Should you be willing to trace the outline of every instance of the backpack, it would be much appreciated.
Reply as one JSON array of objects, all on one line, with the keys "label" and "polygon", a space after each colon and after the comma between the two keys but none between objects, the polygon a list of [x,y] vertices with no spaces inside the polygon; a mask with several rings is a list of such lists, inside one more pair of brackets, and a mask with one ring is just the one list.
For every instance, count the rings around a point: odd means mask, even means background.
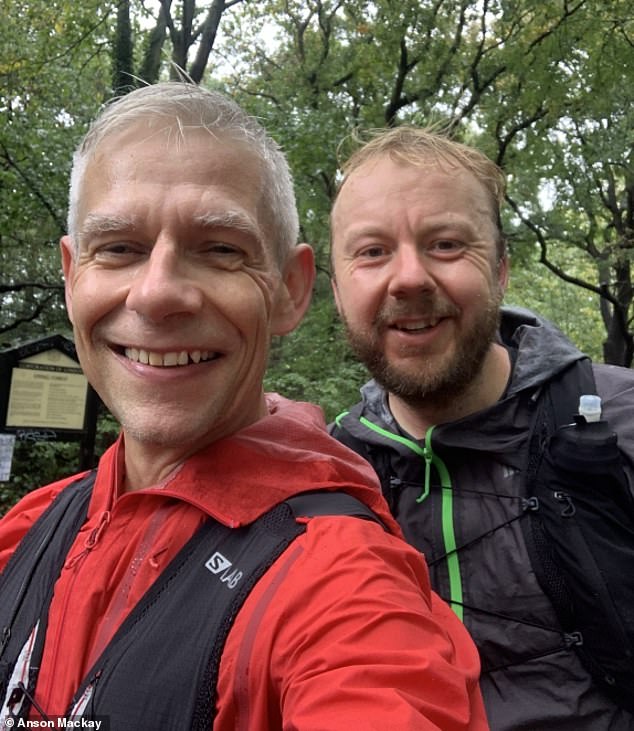
[{"label": "backpack", "polygon": [[[380,518],[356,498],[343,492],[315,491],[289,497],[249,525],[231,529],[209,518],[185,545],[138,602],[78,688],[68,712],[69,719],[107,718],[114,729],[125,730],[182,728],[207,730],[213,726],[219,665],[226,639],[234,620],[252,588],[289,544],[306,530],[306,523],[295,518],[323,515],[348,515],[381,523]],[[0,729],[27,718],[32,704],[47,722],[47,718],[33,698],[46,632],[47,617],[55,582],[73,541],[85,519],[95,477],[94,471],[66,487],[25,535],[0,577]]]},{"label": "backpack", "polygon": [[543,590],[553,604],[568,646],[572,646],[595,682],[620,706],[634,713],[634,505],[616,435],[605,420],[589,422],[577,413],[580,394],[597,394],[591,362],[584,358],[567,369],[543,391],[538,402],[534,429],[530,440],[523,506],[528,519],[522,521],[532,567]]},{"label": "backpack", "polygon": [[[624,457],[619,450],[617,438],[606,421],[587,423],[578,413],[580,395],[597,394],[591,361],[585,357],[575,362],[527,400],[534,413],[523,482],[521,524],[532,568],[541,588],[554,606],[559,626],[541,627],[563,639],[563,647],[574,650],[594,680],[617,705],[634,713],[634,503],[624,468]],[[393,488],[392,469],[388,450],[374,447],[336,422],[329,427],[333,436],[370,461],[381,480],[383,493],[394,513],[396,492]],[[362,402],[340,416],[349,414],[358,420],[362,409]],[[469,605],[469,610],[507,619],[509,618]],[[483,673],[496,668],[483,666]],[[468,546],[458,546],[454,550],[459,551]],[[515,517],[497,527],[502,528]],[[446,558],[444,553],[436,561]]]}]

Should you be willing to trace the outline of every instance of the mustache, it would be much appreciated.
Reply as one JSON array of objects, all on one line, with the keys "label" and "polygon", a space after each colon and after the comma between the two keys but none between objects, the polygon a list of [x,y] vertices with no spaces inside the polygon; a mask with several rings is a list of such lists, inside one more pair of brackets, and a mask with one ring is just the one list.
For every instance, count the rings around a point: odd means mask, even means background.
[{"label": "mustache", "polygon": [[451,302],[443,302],[434,300],[426,303],[420,302],[393,302],[385,304],[377,314],[374,321],[375,325],[390,325],[394,322],[404,318],[411,319],[440,319],[448,317],[458,317],[461,313],[460,308]]}]

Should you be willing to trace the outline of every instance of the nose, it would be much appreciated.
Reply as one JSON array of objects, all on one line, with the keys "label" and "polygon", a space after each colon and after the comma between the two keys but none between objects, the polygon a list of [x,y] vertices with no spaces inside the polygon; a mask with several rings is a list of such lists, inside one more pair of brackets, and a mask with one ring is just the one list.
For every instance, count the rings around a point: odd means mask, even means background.
[{"label": "nose", "polygon": [[416,245],[400,245],[396,251],[391,262],[392,269],[388,286],[388,293],[395,298],[404,298],[434,291],[438,286],[433,275],[431,264]]},{"label": "nose", "polygon": [[134,273],[126,301],[127,307],[149,321],[158,322],[175,315],[192,314],[200,310],[203,302],[203,295],[195,278],[185,259],[185,254],[179,250],[177,246],[168,241],[157,241],[149,254]]}]

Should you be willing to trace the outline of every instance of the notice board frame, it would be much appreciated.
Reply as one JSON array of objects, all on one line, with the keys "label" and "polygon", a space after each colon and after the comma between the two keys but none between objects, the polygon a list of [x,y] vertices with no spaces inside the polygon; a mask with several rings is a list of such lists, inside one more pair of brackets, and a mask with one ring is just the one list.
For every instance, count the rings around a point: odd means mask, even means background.
[{"label": "notice board frame", "polygon": [[[74,370],[64,366],[59,367],[44,365],[27,365],[29,359],[55,350],[77,363],[77,375],[80,375],[80,365],[73,340],[59,334],[53,334],[43,338],[26,342],[9,349],[0,351],[0,433],[15,433],[17,441],[58,441],[63,442],[80,441],[80,470],[88,469],[95,465],[94,453],[99,397],[86,380],[86,387],[83,418],[80,425],[70,427],[54,423],[43,423],[35,417],[33,425],[28,423],[28,415],[23,416],[20,424],[7,424],[12,387],[16,372],[25,369],[36,372],[43,378],[59,378],[62,389],[64,380],[76,378]],[[56,388],[55,382],[47,383],[48,389]],[[75,392],[78,386],[74,382]],[[24,371],[19,375],[25,375]]]}]

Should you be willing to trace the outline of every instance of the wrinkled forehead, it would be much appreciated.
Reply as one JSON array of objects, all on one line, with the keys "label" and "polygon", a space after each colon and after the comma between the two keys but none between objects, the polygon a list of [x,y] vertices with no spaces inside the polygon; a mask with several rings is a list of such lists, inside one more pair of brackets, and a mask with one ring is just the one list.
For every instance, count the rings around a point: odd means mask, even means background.
[{"label": "wrinkled forehead", "polygon": [[[135,155],[139,152],[153,149],[157,151],[157,162],[161,156],[176,158],[182,155],[184,165],[188,165],[187,158],[191,160],[192,150],[196,156],[191,164],[209,165],[210,171],[215,163],[228,184],[233,180],[242,187],[248,185],[257,199],[256,212],[262,243],[268,248],[275,259],[279,259],[274,215],[266,195],[265,167],[259,151],[242,135],[229,130],[216,131],[197,125],[187,126],[178,120],[149,118],[140,120],[123,128],[111,130],[110,134],[100,139],[87,158],[82,188],[86,188],[89,181],[102,176],[107,161],[111,172],[114,156],[122,171],[132,174]],[[152,170],[136,167],[134,174],[144,179],[152,177]],[[83,208],[80,195],[79,209]]]},{"label": "wrinkled forehead", "polygon": [[365,204],[370,212],[375,211],[375,207],[380,205],[386,194],[384,183],[388,175],[391,180],[402,178],[402,200],[406,201],[409,191],[408,184],[425,183],[430,180],[448,182],[450,187],[457,183],[467,184],[470,191],[470,202],[473,206],[473,212],[491,219],[496,226],[500,209],[492,192],[469,168],[457,162],[430,152],[423,155],[419,153],[416,157],[382,153],[368,158],[348,170],[344,170],[345,174],[334,201],[331,213],[331,226],[333,234],[341,224],[346,222],[350,201],[358,202],[359,193],[365,200]]}]

